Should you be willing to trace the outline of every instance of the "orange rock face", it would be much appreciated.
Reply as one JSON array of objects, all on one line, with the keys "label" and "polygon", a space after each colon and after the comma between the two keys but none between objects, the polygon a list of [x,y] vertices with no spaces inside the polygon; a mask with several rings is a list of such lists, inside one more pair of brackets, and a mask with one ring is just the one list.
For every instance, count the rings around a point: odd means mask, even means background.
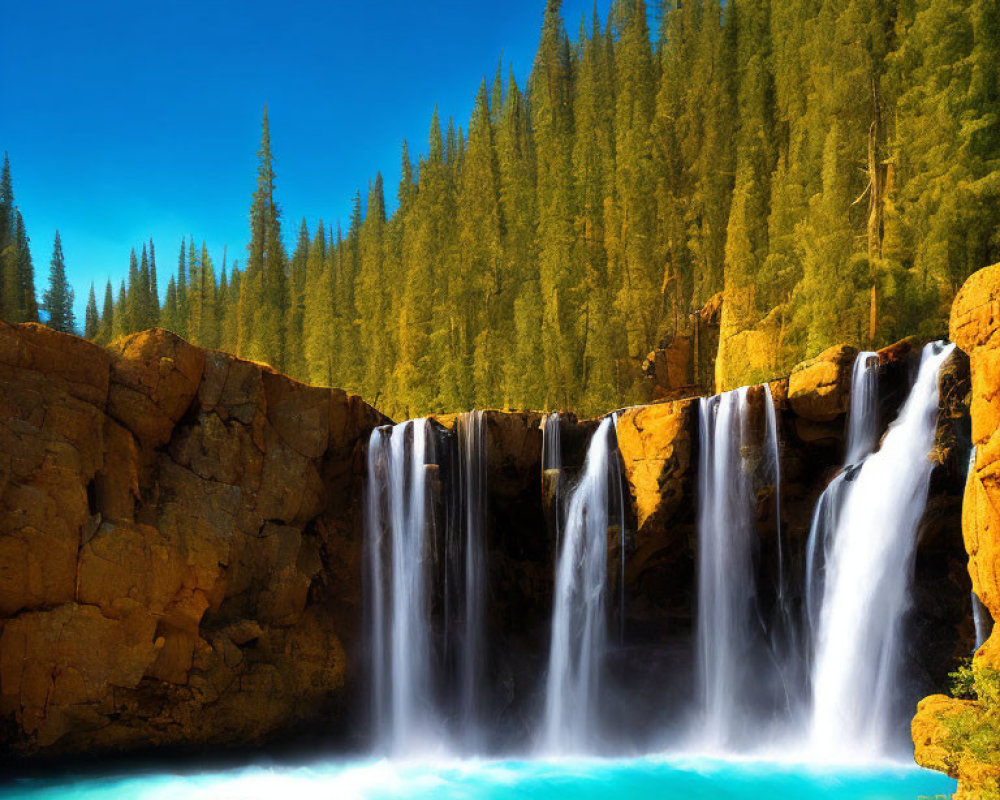
[{"label": "orange rock face", "polygon": [[[970,358],[972,386],[970,405],[973,443],[976,447],[976,459],[967,484],[963,513],[963,532],[969,557],[969,568],[976,593],[995,619],[1000,619],[1000,265],[994,265],[972,275],[955,298],[950,323],[950,337]],[[1000,669],[1000,628],[978,655]]]},{"label": "orange rock face", "polygon": [[354,502],[360,477],[360,449],[372,427],[386,421],[376,411],[341,391],[304,386],[264,366],[193,346],[158,328],[127,337],[107,350],[39,325],[0,326],[0,715],[8,720],[0,744],[18,752],[119,750],[158,745],[256,741],[289,723],[320,719],[340,703],[349,680],[345,643],[353,644],[360,601],[359,571],[328,567],[323,553],[336,554],[338,563],[357,561],[359,515]]},{"label": "orange rock face", "polygon": [[[969,356],[971,375],[970,408],[973,444],[976,448],[975,463],[970,467],[963,504],[962,526],[973,589],[995,619],[1000,619],[1000,264],[978,271],[967,280],[954,301],[950,323],[950,338]],[[946,721],[958,714],[976,715],[978,704],[937,695],[920,702],[912,727],[916,760],[924,766],[946,772],[959,780],[958,798],[979,798],[989,789],[995,792],[1000,785],[1000,766],[981,763],[965,750],[955,750],[955,738],[950,736]],[[998,624],[989,640],[977,651],[974,661],[977,667],[1000,668],[1000,628]]]},{"label": "orange rock face", "polygon": [[799,417],[815,422],[828,422],[845,413],[848,407],[851,373],[857,350],[845,345],[837,345],[824,351],[818,356],[795,367],[789,376],[788,399],[792,408]]}]

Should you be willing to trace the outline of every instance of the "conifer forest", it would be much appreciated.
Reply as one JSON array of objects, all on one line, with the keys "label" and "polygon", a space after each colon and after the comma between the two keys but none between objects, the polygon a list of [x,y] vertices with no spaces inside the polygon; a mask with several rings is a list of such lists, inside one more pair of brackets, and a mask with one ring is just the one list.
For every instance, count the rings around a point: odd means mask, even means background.
[{"label": "conifer forest", "polygon": [[[265,109],[246,251],[212,255],[198,240],[135,243],[125,283],[69,287],[57,234],[46,279],[36,279],[27,224],[18,211],[10,163],[5,159],[0,187],[0,317],[10,321],[38,320],[103,343],[157,325],[199,344],[261,361],[304,381],[355,391],[393,417],[472,408],[569,408],[587,414],[647,399],[641,366],[648,352],[690,332],[696,312],[722,292],[720,362],[734,382],[747,383],[775,376],[838,341],[878,348],[909,334],[943,334],[951,300],[967,275],[1000,259],[1000,8],[995,0],[668,0],[650,8],[641,0],[616,0],[607,19],[563,20],[559,0],[548,0],[530,79],[519,82],[504,64],[482,81],[468,120],[430,118],[427,142],[402,144],[402,181],[389,187],[377,173],[355,197],[349,220],[300,222],[281,215],[281,149],[294,144],[271,140]],[[84,321],[73,319],[72,296],[90,290]],[[41,243],[34,242],[34,263],[42,263]]]}]

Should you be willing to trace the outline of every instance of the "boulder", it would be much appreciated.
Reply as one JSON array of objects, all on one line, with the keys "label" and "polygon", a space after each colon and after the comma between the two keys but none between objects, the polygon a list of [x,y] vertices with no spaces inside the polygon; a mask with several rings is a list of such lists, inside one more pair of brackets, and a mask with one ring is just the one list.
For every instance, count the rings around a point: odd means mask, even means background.
[{"label": "boulder", "polygon": [[796,365],[789,376],[788,385],[788,399],[792,409],[798,416],[814,422],[830,422],[846,412],[848,408],[852,369],[857,352],[855,348],[845,345],[834,345],[814,358]]},{"label": "boulder", "polygon": [[619,417],[617,427],[618,446],[636,515],[638,541],[667,534],[667,524],[679,506],[688,490],[692,463],[692,432],[697,413],[695,401],[688,400],[658,404],[626,410]]},{"label": "boulder", "polygon": [[157,447],[169,441],[172,430],[187,410],[199,387],[205,364],[205,352],[164,329],[156,328],[118,339],[110,347],[113,358],[110,393],[108,399],[108,414],[133,433],[142,444],[148,447]]}]

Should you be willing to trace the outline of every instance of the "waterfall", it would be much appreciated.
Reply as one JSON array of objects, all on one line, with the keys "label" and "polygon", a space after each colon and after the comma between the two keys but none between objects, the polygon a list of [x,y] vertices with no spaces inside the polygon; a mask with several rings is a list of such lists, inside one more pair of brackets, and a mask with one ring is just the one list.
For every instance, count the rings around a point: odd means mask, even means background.
[{"label": "waterfall", "polygon": [[561,542],[562,516],[562,459],[560,417],[557,411],[544,417],[542,424],[543,437],[542,442],[542,498],[547,522],[555,539],[556,553]]},{"label": "waterfall", "polygon": [[824,587],[825,567],[831,538],[836,530],[841,510],[851,484],[857,473],[857,467],[876,447],[878,436],[878,356],[875,352],[863,351],[858,353],[853,365],[844,462],[843,468],[822,493],[814,509],[807,541],[805,589],[806,627],[809,639],[813,640],[817,631]]},{"label": "waterfall", "polygon": [[478,711],[484,672],[483,657],[485,646],[485,601],[487,577],[486,568],[486,432],[484,411],[472,411],[460,416],[457,421],[464,532],[463,544],[464,552],[464,610],[459,669],[461,721],[466,745],[475,745],[479,727]]},{"label": "waterfall", "polygon": [[859,352],[853,365],[845,456],[845,464],[857,464],[871,453],[877,444],[878,430],[878,409],[877,382],[879,359],[876,353],[868,351]]},{"label": "waterfall", "polygon": [[[609,458],[611,489],[609,519],[616,519],[619,534],[618,607],[619,646],[624,646],[626,618],[626,605],[625,596],[626,574],[627,536],[625,517],[624,479],[621,462],[617,456],[617,452],[612,452]],[[617,451],[617,436],[618,414],[614,412],[611,416],[611,435],[615,441],[615,451]]]},{"label": "waterfall", "polygon": [[749,439],[749,411],[745,387],[699,401],[700,455],[698,483],[698,607],[696,632],[698,695],[702,711],[701,744],[710,749],[727,748],[740,731],[752,665],[750,658],[755,647],[757,622],[754,559],[758,539],[753,525],[754,507],[752,476],[746,455]]},{"label": "waterfall", "polygon": [[916,529],[925,505],[932,464],[928,456],[933,446],[938,407],[938,373],[954,346],[935,343],[924,348],[917,379],[896,421],[890,427],[879,450],[868,457],[852,476],[829,542],[812,673],[813,707],[811,738],[814,750],[828,757],[868,757],[885,753],[895,726],[893,703],[898,677],[901,624],[909,603],[910,583],[914,567]]},{"label": "waterfall", "polygon": [[993,621],[989,611],[973,590],[971,596],[976,643],[974,652],[978,650],[991,636],[993,625]]},{"label": "waterfall", "polygon": [[546,752],[577,752],[594,749],[598,740],[597,719],[601,677],[607,637],[607,553],[611,470],[610,461],[617,456],[612,437],[614,420],[606,416],[592,436],[581,477],[570,495],[555,577],[553,618],[541,745]]},{"label": "waterfall", "polygon": [[770,385],[765,383],[763,387],[765,406],[765,447],[775,491],[775,532],[777,563],[777,582],[775,603],[770,629],[770,643],[780,681],[786,712],[791,713],[799,708],[806,671],[799,641],[799,618],[791,585],[791,573],[787,560],[788,556],[782,524],[781,503],[781,477],[777,414]]},{"label": "waterfall", "polygon": [[412,749],[434,726],[430,687],[430,637],[428,620],[427,497],[426,466],[433,459],[428,420],[420,419],[374,430],[369,440],[365,516],[364,572],[371,672],[372,706],[375,742],[379,749],[396,752]]}]

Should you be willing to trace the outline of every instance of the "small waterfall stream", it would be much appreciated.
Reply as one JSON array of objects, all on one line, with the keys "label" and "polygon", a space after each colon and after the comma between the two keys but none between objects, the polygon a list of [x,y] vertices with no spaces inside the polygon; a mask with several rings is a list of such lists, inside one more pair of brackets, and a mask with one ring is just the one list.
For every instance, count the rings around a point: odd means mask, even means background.
[{"label": "small waterfall stream", "polygon": [[698,485],[698,575],[696,635],[697,689],[702,715],[700,745],[714,751],[728,748],[743,727],[751,654],[757,639],[756,580],[754,562],[758,539],[753,522],[754,506],[752,472],[747,457],[750,430],[747,387],[699,400],[700,454]]},{"label": "small waterfall stream", "polygon": [[426,465],[434,460],[428,420],[420,419],[373,431],[369,440],[364,553],[367,603],[369,648],[372,661],[372,698],[375,745],[382,751],[401,752],[417,746],[433,726],[430,678],[431,643],[428,617],[427,496]]},{"label": "small waterfall stream", "polygon": [[936,343],[925,346],[917,379],[896,421],[891,425],[878,451],[868,457],[851,477],[828,549],[812,674],[813,704],[811,739],[814,751],[826,758],[869,758],[888,752],[896,720],[893,707],[898,676],[901,624],[908,605],[915,550],[915,532],[924,508],[932,466],[929,455],[934,439],[938,406],[938,373],[954,346]]},{"label": "small waterfall stream", "polygon": [[805,603],[807,640],[812,643],[819,624],[819,618],[823,595],[826,562],[831,539],[836,531],[842,507],[859,465],[876,447],[878,436],[878,356],[875,352],[864,351],[858,353],[853,366],[844,463],[843,467],[823,492],[818,500],[812,517],[806,550]]},{"label": "small waterfall stream", "polygon": [[460,713],[464,739],[467,746],[477,747],[480,728],[479,714],[481,689],[484,676],[485,626],[486,574],[486,436],[485,415],[483,411],[472,411],[460,416],[457,421],[464,530],[464,575],[464,611],[459,676],[461,687]]},{"label": "small waterfall stream", "polygon": [[554,536],[557,553],[561,542],[563,506],[563,470],[560,419],[558,412],[554,412],[544,417],[542,424],[542,493],[543,507],[547,515],[547,521]]},{"label": "small waterfall stream", "polygon": [[592,436],[581,477],[569,496],[564,530],[558,556],[554,591],[552,629],[541,746],[546,753],[574,753],[594,750],[599,738],[598,709],[601,677],[607,641],[608,532],[611,482],[616,473],[610,462],[618,456],[613,444],[614,418],[606,416]]}]

